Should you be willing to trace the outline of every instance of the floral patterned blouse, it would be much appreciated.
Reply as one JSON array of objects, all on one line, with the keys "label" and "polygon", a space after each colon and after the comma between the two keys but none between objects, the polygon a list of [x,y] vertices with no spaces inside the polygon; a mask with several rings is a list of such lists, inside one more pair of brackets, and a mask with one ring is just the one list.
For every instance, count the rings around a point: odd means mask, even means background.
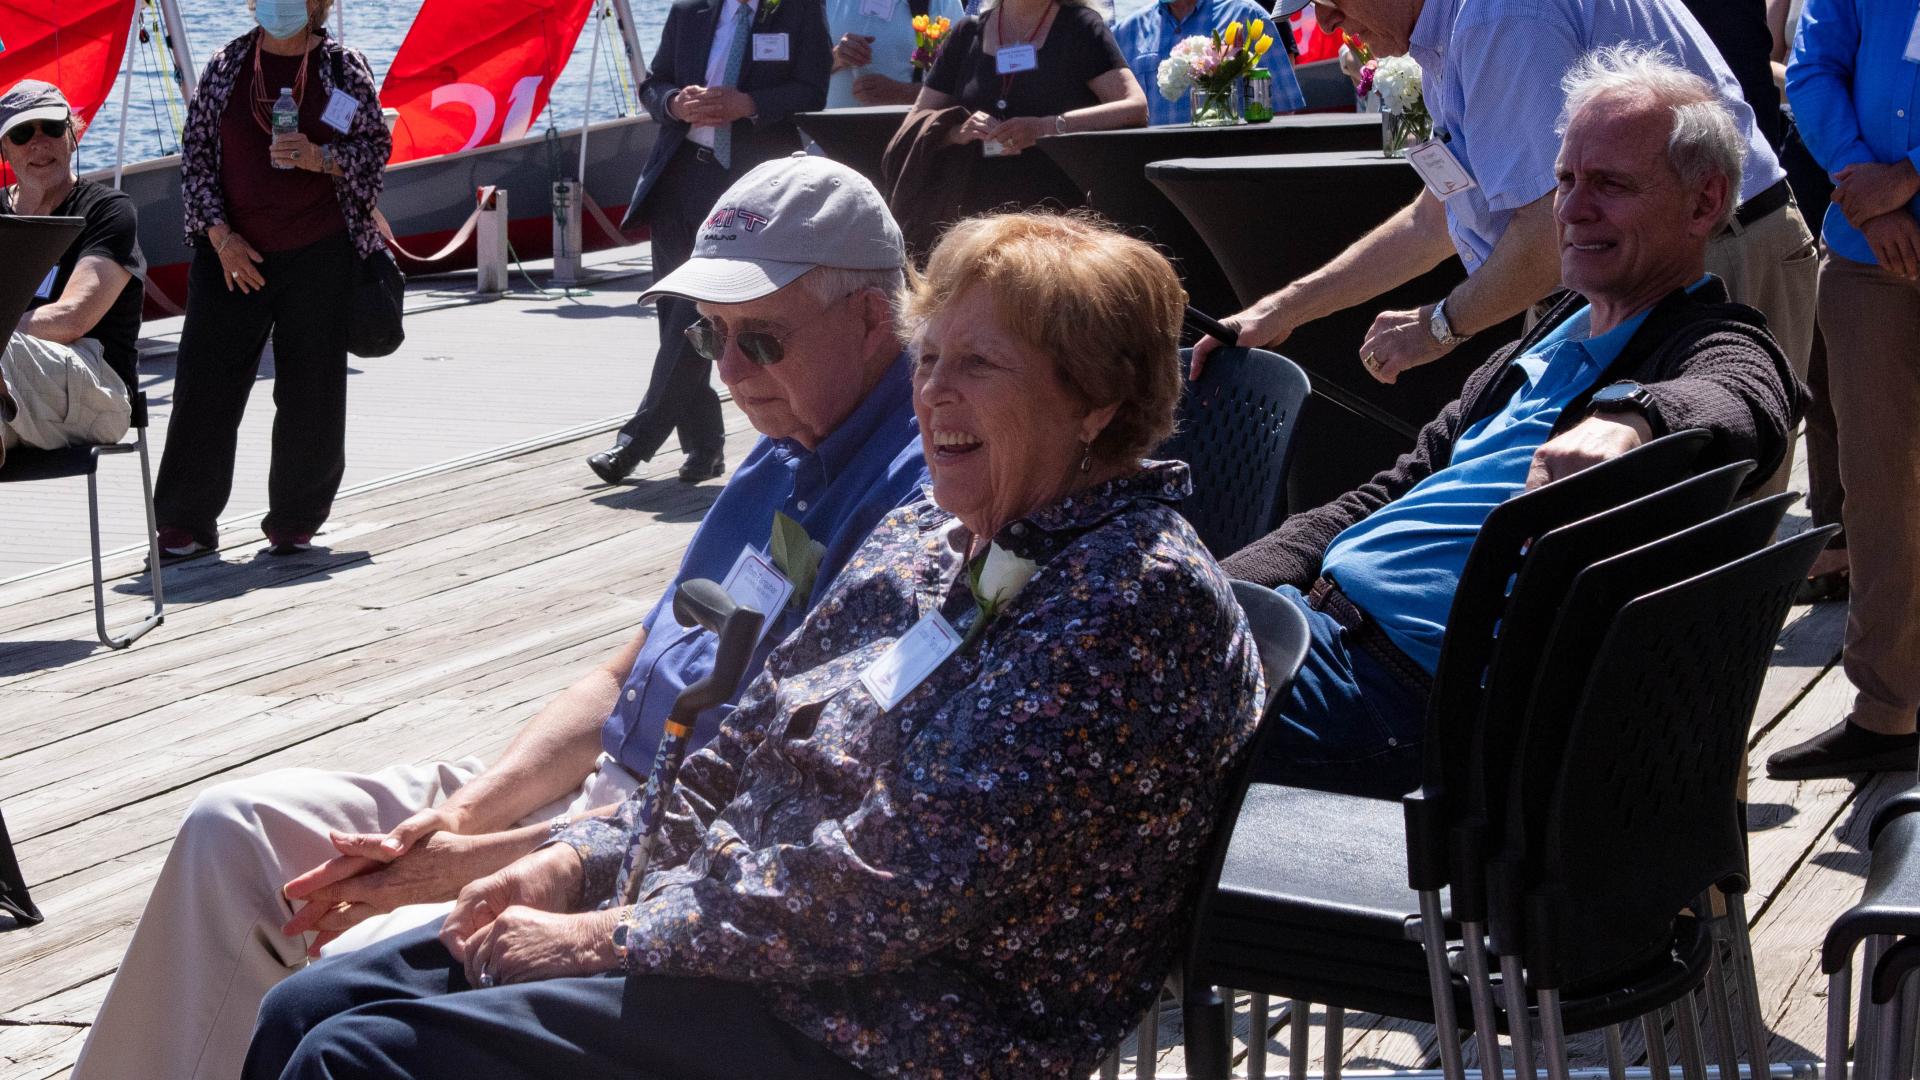
[{"label": "floral patterned blouse", "polygon": [[[321,94],[329,95],[343,77],[343,90],[360,102],[347,133],[328,145],[343,174],[332,178],[349,232],[361,257],[373,254],[383,243],[372,216],[381,193],[391,145],[370,67],[362,54],[333,41],[321,30],[315,58]],[[192,245],[212,226],[226,221],[225,199],[220,184],[221,151],[220,124],[230,95],[242,77],[250,74],[255,39],[262,31],[257,28],[228,43],[210,61],[190,102],[182,138],[182,193],[187,244]]]},{"label": "floral patterned blouse", "polygon": [[[1185,464],[1161,461],[1010,523],[995,541],[1040,568],[983,632],[885,713],[857,677],[906,630],[936,608],[963,634],[978,612],[964,574],[969,534],[951,514],[924,500],[884,518],[797,632],[778,647],[711,745],[687,759],[634,916],[632,971],[754,982],[780,1017],[875,1076],[943,1077],[1085,1077],[1147,1009],[1171,965],[1230,764],[1252,735],[1263,690],[1257,650],[1225,576],[1172,506],[1190,490]],[[621,868],[637,800],[610,818],[580,822],[559,834],[583,856],[588,900],[622,895]]]}]

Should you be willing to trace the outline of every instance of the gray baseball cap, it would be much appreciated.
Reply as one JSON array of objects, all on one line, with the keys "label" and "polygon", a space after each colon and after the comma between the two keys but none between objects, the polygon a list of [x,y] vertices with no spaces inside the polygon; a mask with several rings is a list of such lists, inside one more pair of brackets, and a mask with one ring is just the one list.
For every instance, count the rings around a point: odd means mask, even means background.
[{"label": "gray baseball cap", "polygon": [[1314,0],[1277,0],[1270,13],[1273,18],[1287,18],[1308,6]]},{"label": "gray baseball cap", "polygon": [[54,120],[68,120],[71,115],[70,105],[59,88],[47,82],[29,79],[18,82],[0,96],[0,139],[19,124],[45,119]]},{"label": "gray baseball cap", "polygon": [[665,293],[711,303],[744,303],[772,294],[818,266],[860,270],[900,269],[907,262],[902,235],[878,190],[860,173],[827,158],[800,152],[753,167],[723,194],[700,229],[690,259],[643,292],[641,303]]}]

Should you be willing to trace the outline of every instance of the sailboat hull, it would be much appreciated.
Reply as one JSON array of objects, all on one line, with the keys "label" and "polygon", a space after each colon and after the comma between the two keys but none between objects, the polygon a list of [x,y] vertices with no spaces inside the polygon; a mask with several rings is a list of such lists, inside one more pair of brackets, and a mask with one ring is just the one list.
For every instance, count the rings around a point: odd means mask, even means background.
[{"label": "sailboat hull", "polygon": [[[521,260],[548,257],[552,252],[551,184],[556,177],[572,174],[579,166],[580,130],[574,129],[549,137],[545,134],[392,166],[387,173],[381,207],[402,247],[415,255],[431,256],[447,243],[473,213],[477,189],[494,185],[509,192],[509,244]],[[139,216],[139,238],[148,263],[147,316],[179,315],[185,304],[187,270],[193,252],[184,243],[179,155],[130,164],[124,171],[121,187],[133,197]],[[588,128],[587,194],[615,230],[659,128],[643,115],[595,123]],[[401,265],[409,274],[469,269],[475,265],[475,242],[470,238],[443,259],[426,263],[402,256]],[[600,250],[645,239],[644,228],[624,233],[610,231],[589,211],[582,222],[585,250]],[[88,173],[86,178],[111,185],[112,169]]]}]

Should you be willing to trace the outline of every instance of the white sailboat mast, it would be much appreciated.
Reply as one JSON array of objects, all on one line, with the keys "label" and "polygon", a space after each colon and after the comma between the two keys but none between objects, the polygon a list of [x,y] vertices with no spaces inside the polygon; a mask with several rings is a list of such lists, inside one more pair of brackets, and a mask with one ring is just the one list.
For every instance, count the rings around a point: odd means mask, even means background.
[{"label": "white sailboat mast", "polygon": [[157,0],[166,29],[168,41],[180,79],[183,99],[190,101],[196,88],[198,72],[193,60],[192,52],[185,25],[178,9],[178,0]]},{"label": "white sailboat mast", "polygon": [[607,0],[614,14],[620,30],[625,51],[636,90],[647,77],[648,70],[641,46],[635,21],[628,0]]}]

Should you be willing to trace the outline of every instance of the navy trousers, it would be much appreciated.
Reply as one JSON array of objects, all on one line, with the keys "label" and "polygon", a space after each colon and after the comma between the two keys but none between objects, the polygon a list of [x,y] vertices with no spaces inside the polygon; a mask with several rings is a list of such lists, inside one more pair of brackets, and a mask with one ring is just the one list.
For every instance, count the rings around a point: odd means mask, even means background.
[{"label": "navy trousers", "polygon": [[438,923],[314,965],[281,983],[265,999],[243,1072],[245,1079],[394,1077],[415,1080],[506,1080],[565,1077],[569,1080],[737,1080],[744,1077],[849,1080],[866,1074],[773,1015],[750,984],[668,977],[631,978],[610,974],[474,989],[437,937]]},{"label": "navy trousers", "polygon": [[1285,585],[1276,590],[1306,615],[1312,639],[1299,673],[1290,685],[1278,728],[1265,738],[1254,771],[1255,780],[1382,798],[1397,798],[1419,784],[1426,700],[1371,654],[1353,643],[1349,632],[1328,613],[1312,608],[1296,589]]}]

